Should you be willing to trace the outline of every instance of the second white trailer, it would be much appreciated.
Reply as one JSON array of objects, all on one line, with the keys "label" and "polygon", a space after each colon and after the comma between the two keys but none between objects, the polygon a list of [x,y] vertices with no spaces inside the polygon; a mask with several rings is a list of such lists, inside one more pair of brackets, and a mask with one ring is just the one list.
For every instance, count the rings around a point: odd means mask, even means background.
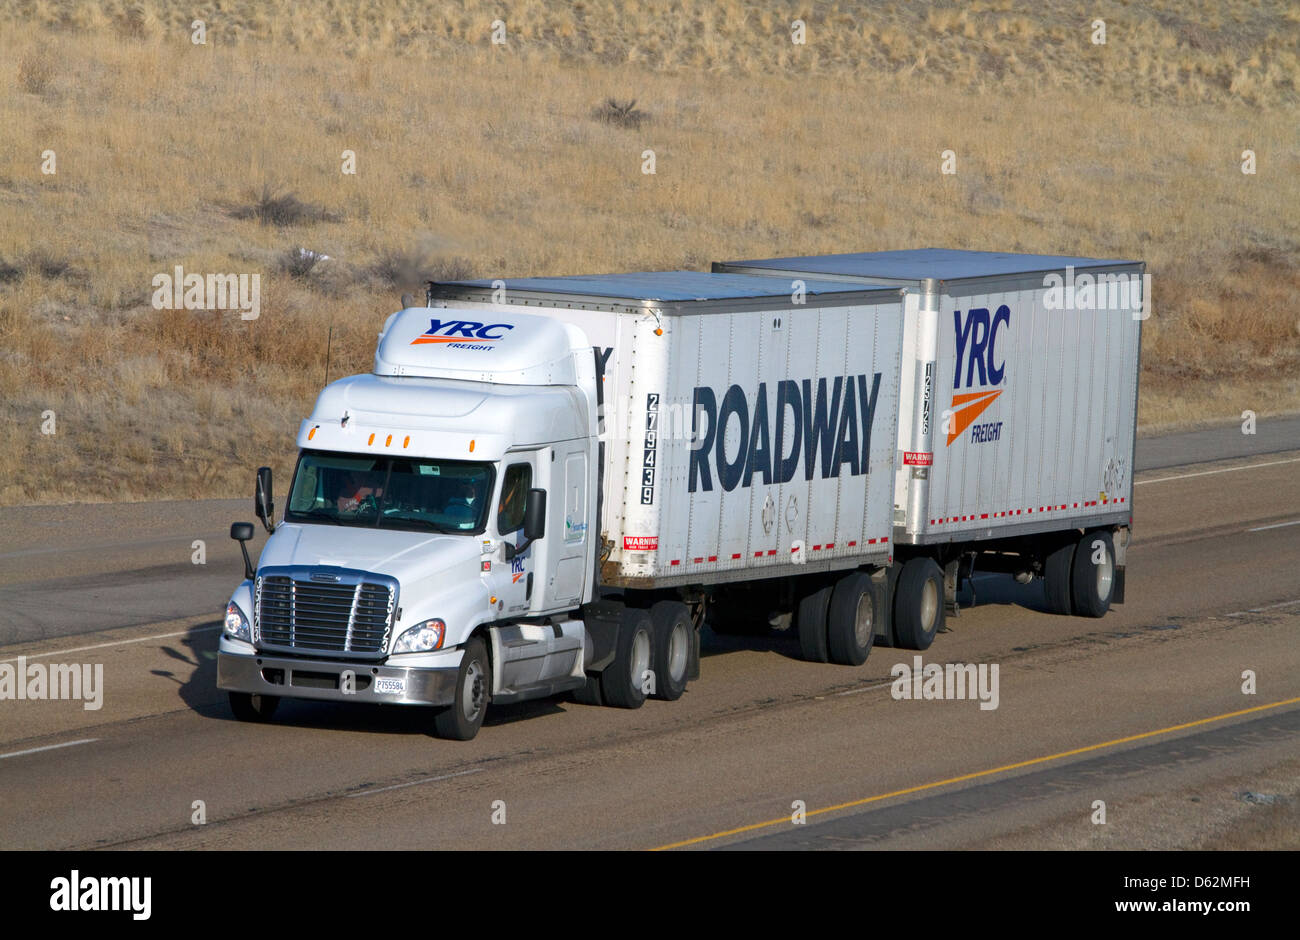
[{"label": "second white trailer", "polygon": [[918,547],[907,555],[931,558],[946,570],[947,599],[952,604],[959,575],[969,575],[978,555],[982,566],[1045,579],[1047,607],[1056,612],[1098,615],[1123,598],[1125,553],[1132,515],[1132,486],[1141,326],[1146,307],[1145,265],[1135,261],[934,249],[730,261],[713,265],[716,272],[761,274],[797,283],[805,277],[906,290],[894,507],[896,544]]}]

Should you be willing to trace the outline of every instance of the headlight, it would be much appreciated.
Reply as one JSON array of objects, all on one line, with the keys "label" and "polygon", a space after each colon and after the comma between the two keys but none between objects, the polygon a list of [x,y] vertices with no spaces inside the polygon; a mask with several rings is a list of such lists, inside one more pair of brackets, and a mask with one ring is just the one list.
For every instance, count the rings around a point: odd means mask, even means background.
[{"label": "headlight", "polygon": [[232,601],[228,605],[224,622],[224,632],[229,636],[247,642],[251,642],[251,632],[249,622],[238,606]]},{"label": "headlight", "polygon": [[441,649],[445,635],[445,623],[440,619],[434,618],[423,622],[406,630],[399,636],[393,649],[394,654],[402,653],[421,652]]}]

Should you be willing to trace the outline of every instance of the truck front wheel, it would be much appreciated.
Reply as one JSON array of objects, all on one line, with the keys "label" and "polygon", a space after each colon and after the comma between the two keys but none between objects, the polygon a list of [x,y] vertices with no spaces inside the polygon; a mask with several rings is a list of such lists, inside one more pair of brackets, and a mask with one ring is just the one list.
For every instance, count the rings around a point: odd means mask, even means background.
[{"label": "truck front wheel", "polygon": [[270,720],[277,708],[280,701],[279,697],[232,691],[228,693],[229,703],[236,718],[241,721],[256,722],[264,722]]},{"label": "truck front wheel", "polygon": [[663,700],[674,701],[681,697],[686,688],[693,642],[693,628],[689,610],[685,604],[675,601],[661,601],[651,606],[650,615],[654,625],[653,648],[653,666],[655,681],[654,696]]},{"label": "truck front wheel", "polygon": [[485,647],[481,638],[473,637],[465,646],[457,677],[454,704],[440,710],[434,717],[435,734],[441,738],[466,741],[475,737],[483,722],[491,691],[491,671]]},{"label": "truck front wheel", "polygon": [[601,674],[601,692],[605,704],[616,707],[631,709],[639,708],[645,701],[648,689],[647,678],[653,678],[656,688],[661,680],[651,674],[654,627],[650,615],[644,610],[627,608],[622,613],[615,656]]},{"label": "truck front wheel", "polygon": [[909,560],[904,564],[896,582],[894,610],[894,635],[897,646],[905,649],[924,650],[929,648],[944,622],[944,588],[943,571],[932,558],[919,557]]}]

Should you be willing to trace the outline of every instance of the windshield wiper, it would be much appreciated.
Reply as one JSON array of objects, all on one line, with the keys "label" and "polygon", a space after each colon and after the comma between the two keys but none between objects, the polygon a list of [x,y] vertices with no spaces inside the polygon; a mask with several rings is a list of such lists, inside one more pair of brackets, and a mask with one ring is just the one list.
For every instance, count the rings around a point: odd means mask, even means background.
[{"label": "windshield wiper", "polygon": [[335,515],[330,514],[327,510],[317,508],[304,512],[293,512],[293,516],[302,516],[325,519],[336,525],[343,525]]},{"label": "windshield wiper", "polygon": [[411,523],[422,526],[436,532],[444,534],[455,534],[465,530],[451,529],[441,524],[419,517],[398,515],[384,517],[385,521],[391,523]]}]

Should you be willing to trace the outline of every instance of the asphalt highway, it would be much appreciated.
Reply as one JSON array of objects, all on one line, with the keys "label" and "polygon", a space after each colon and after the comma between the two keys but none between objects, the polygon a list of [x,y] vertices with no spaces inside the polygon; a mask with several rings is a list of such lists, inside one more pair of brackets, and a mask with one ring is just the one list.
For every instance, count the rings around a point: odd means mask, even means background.
[{"label": "asphalt highway", "polygon": [[493,708],[474,742],[435,740],[424,710],[287,701],[267,726],[237,723],[214,683],[219,614],[243,569],[228,523],[251,518],[251,500],[0,508],[0,660],[103,665],[101,708],[76,701],[0,701],[0,848],[138,847],[279,848],[1111,848],[1252,847],[1241,838],[1295,845],[1294,821],[1275,809],[1300,783],[1300,420],[1264,419],[1249,439],[1235,427],[1140,441],[1126,602],[1098,621],[1037,612],[1042,588],[991,575],[978,578],[974,598],[923,656],[925,662],[997,664],[998,708],[981,710],[977,701],[895,700],[890,669],[913,654],[878,646],[860,669],[803,663],[793,638],[706,637],[701,677],[678,703],[652,702],[633,712],[553,700]]}]

